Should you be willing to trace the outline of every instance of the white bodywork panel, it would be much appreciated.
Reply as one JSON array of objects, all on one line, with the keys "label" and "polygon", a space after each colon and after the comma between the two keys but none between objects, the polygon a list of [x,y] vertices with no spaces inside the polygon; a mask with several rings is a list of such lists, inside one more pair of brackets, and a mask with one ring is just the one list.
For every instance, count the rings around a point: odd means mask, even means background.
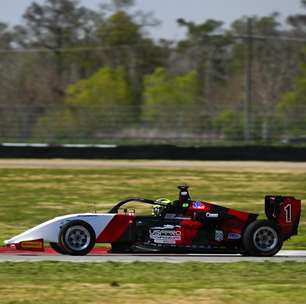
[{"label": "white bodywork panel", "polygon": [[74,220],[81,220],[91,225],[95,232],[97,238],[105,228],[115,215],[116,214],[104,214],[88,213],[83,214],[75,214],[57,217],[41,224],[18,235],[10,239],[3,242],[8,245],[13,244],[17,244],[23,241],[30,241],[40,239],[42,239],[47,242],[53,242],[57,243],[59,238],[59,233],[62,226],[68,222]]}]

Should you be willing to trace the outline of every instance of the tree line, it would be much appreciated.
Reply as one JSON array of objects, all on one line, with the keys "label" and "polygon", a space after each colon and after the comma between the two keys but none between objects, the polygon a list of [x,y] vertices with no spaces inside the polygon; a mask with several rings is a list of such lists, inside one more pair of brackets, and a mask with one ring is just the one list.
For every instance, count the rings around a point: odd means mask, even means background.
[{"label": "tree line", "polygon": [[[286,21],[282,22],[278,13],[262,17],[251,17],[252,33],[247,32],[249,18],[243,17],[235,21],[226,29],[222,21],[209,19],[199,23],[179,18],[176,25],[186,29],[186,37],[178,41],[151,38],[148,33],[151,27],[158,26],[159,21],[153,14],[136,10],[134,0],[118,0],[102,1],[97,12],[84,7],[76,0],[45,0],[43,4],[31,3],[24,13],[22,24],[12,27],[0,22],[0,136],[2,140],[44,140],[50,142],[84,140],[96,141],[113,138],[138,140],[143,139],[168,141],[172,139],[197,139],[201,141],[241,141],[246,125],[245,103],[247,90],[251,90],[251,103],[249,107],[251,137],[253,141],[270,143],[305,135],[306,129],[306,61],[305,55],[306,13],[287,17]],[[251,86],[246,85],[246,74],[252,60]],[[302,5],[306,10],[306,0],[301,0]]]}]

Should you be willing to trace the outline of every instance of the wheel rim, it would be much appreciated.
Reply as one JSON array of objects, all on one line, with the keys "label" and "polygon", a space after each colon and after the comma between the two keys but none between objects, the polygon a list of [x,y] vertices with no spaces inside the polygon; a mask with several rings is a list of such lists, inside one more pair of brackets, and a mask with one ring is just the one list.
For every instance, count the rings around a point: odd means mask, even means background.
[{"label": "wheel rim", "polygon": [[274,249],[276,246],[278,242],[278,236],[276,230],[268,226],[264,226],[257,229],[254,234],[253,239],[254,244],[257,249],[264,252],[267,252]]},{"label": "wheel rim", "polygon": [[68,228],[65,234],[65,242],[69,247],[71,249],[75,251],[81,251],[87,248],[90,243],[91,239],[90,233],[89,232],[85,227],[81,226],[73,226],[69,228]]}]

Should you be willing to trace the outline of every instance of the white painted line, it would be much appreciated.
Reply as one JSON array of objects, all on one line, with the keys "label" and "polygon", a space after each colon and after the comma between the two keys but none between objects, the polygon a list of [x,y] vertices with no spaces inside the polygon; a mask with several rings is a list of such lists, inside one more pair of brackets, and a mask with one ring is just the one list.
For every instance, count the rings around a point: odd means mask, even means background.
[{"label": "white painted line", "polygon": [[93,147],[102,148],[117,148],[118,146],[117,145],[107,144],[109,145],[105,144],[101,144],[97,145],[93,145]]},{"label": "white painted line", "polygon": [[96,145],[84,144],[64,144],[60,146],[63,146],[61,147],[76,148],[115,148],[118,146],[116,145],[112,145],[102,144]]},{"label": "white painted line", "polygon": [[68,144],[56,145],[52,145],[44,143],[1,143],[0,146],[9,147],[56,147],[75,148],[101,148],[105,149],[110,148],[115,148],[119,147],[117,145],[109,144],[84,144]]},{"label": "white painted line", "polygon": [[64,144],[59,146],[70,148],[84,148],[91,147],[90,145],[84,144]]},{"label": "white painted line", "polygon": [[26,254],[0,254],[0,263],[9,261],[14,262],[27,262],[50,261],[75,262],[85,263],[90,262],[106,262],[110,261],[117,262],[133,262],[137,261],[142,262],[156,262],[179,263],[191,262],[212,263],[226,263],[249,262],[263,262],[267,261],[272,262],[276,262],[293,261],[306,263],[306,251],[282,251],[277,255],[273,257],[249,257],[237,255],[228,255],[206,254],[189,256],[191,255],[169,255],[149,254],[145,255],[129,254],[104,254],[98,255],[78,256],[58,255],[32,254],[24,255]]},{"label": "white painted line", "polygon": [[38,143],[34,143],[30,144],[26,143],[3,143],[0,145],[7,147],[48,147],[49,145],[50,144]]}]

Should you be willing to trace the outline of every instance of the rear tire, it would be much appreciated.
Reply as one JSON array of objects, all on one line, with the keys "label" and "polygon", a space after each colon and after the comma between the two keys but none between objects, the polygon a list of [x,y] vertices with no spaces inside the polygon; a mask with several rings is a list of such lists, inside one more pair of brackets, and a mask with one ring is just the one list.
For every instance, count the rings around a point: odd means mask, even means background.
[{"label": "rear tire", "polygon": [[245,230],[242,241],[245,251],[244,255],[249,256],[260,256],[267,257],[274,256],[281,248],[283,243],[282,239],[280,235],[278,226],[272,221],[268,220],[258,220],[260,221],[255,221],[250,224]]},{"label": "rear tire", "polygon": [[95,245],[96,237],[95,233],[92,227],[87,223],[83,221],[79,220],[75,220],[67,223],[62,228],[59,235],[59,243],[63,248],[66,253],[71,255],[80,256],[87,255],[93,249]]}]

